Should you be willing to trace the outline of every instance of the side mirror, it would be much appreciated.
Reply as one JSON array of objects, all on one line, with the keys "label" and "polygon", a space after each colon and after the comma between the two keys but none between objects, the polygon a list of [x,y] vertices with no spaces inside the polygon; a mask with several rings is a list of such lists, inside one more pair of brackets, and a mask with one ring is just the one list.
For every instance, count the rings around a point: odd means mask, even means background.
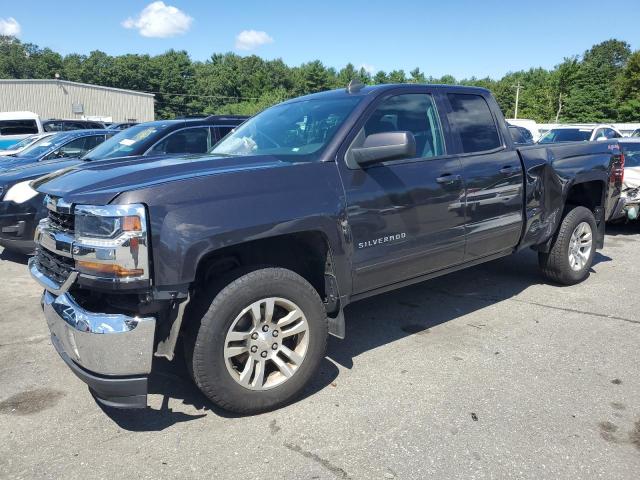
[{"label": "side mirror", "polygon": [[409,158],[415,156],[416,152],[416,143],[413,133],[406,131],[399,132],[388,132],[372,134],[366,137],[362,147],[352,149],[353,158],[357,164],[363,167],[384,161],[402,158]]}]

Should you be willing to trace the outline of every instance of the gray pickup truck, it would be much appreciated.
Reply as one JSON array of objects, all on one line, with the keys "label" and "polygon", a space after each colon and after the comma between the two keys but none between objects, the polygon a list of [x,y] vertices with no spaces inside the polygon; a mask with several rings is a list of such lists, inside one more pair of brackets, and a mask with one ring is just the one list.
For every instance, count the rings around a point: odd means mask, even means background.
[{"label": "gray pickup truck", "polygon": [[212,402],[234,412],[253,413],[276,408],[294,399],[305,387],[323,359],[328,334],[344,337],[344,308],[352,302],[530,248],[538,251],[542,273],[555,284],[574,284],[588,277],[596,249],[603,246],[605,224],[619,204],[622,173],[619,148],[615,141],[515,147],[494,97],[484,89],[453,86],[413,85],[364,86],[352,83],[348,88],[293,99],[263,111],[226,136],[209,154],[93,165],[52,175],[33,185],[47,196],[48,217],[39,224],[36,234],[37,254],[28,264],[32,275],[44,288],[42,303],[54,347],[76,375],[89,385],[98,401],[114,407],[145,407],[153,356],[173,359],[177,340],[183,340],[188,368],[197,385]]}]

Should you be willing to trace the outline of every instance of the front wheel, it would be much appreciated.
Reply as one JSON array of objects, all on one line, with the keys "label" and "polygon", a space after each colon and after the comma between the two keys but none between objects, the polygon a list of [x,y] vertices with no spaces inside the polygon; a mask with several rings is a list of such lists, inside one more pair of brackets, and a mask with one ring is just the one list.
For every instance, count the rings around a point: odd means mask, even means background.
[{"label": "front wheel", "polygon": [[222,289],[215,297],[201,320],[200,325],[191,345],[187,345],[187,358],[197,385],[212,402],[225,409],[244,414],[256,413],[282,406],[301,393],[319,366],[324,356],[328,332],[326,313],[318,293],[305,279],[293,272],[282,268],[265,268],[241,276]]},{"label": "front wheel", "polygon": [[551,250],[547,253],[539,252],[539,264],[546,277],[555,282],[566,285],[576,284],[587,278],[592,265],[595,252],[594,237],[597,231],[597,227],[594,215],[589,209],[580,206],[574,208],[566,214],[554,239]]}]

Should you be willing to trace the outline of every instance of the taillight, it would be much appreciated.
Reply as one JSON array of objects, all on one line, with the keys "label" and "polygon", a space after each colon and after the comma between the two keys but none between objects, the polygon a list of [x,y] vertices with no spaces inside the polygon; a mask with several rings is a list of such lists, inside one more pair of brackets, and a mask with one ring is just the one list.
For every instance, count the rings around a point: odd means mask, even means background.
[{"label": "taillight", "polygon": [[619,173],[618,177],[621,184],[624,180],[625,164],[625,157],[623,152],[621,150],[620,158]]}]

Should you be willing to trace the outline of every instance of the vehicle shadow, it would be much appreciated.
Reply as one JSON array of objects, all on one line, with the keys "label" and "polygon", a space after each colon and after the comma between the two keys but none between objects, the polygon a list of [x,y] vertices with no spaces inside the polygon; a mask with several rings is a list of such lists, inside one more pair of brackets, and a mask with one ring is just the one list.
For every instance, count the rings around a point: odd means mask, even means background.
[{"label": "vehicle shadow", "polygon": [[4,249],[0,250],[0,260],[8,261],[24,265],[27,265],[28,260],[29,256]]},{"label": "vehicle shadow", "polygon": [[[619,222],[609,223],[606,226],[606,235],[616,237],[616,236],[639,235],[640,233],[640,220],[630,221],[622,221],[617,221]],[[606,245],[606,239],[605,242]]]},{"label": "vehicle shadow", "polygon": [[[528,250],[511,256],[358,302],[348,307],[345,312],[346,322],[346,341],[330,337],[327,353],[319,374],[304,393],[303,398],[311,396],[329,386],[340,375],[337,365],[351,370],[355,358],[363,353],[412,335],[420,334],[433,327],[513,297],[533,285],[547,283],[538,268],[536,252]],[[173,362],[159,359],[154,363],[154,373],[150,380],[149,393],[163,395],[162,405],[160,409],[149,408],[129,413],[104,407],[105,412],[122,428],[135,431],[147,431],[162,430],[174,424],[197,419],[210,413],[231,419],[238,416],[217,408],[208,401],[191,380],[180,351]],[[169,403],[176,399],[199,412],[191,415],[170,409]],[[599,253],[594,264],[612,260]]]},{"label": "vehicle shadow", "polygon": [[[408,336],[426,332],[431,328],[513,297],[531,286],[547,282],[539,271],[536,252],[528,250],[504,258],[355,303],[346,308],[346,342],[331,338],[327,355],[344,368],[352,369],[354,358],[365,352]],[[602,261],[611,260],[603,256]]]},{"label": "vehicle shadow", "polygon": [[[154,359],[153,372],[149,379],[148,391],[150,395],[158,394],[163,396],[160,408],[149,407],[141,410],[125,410],[110,408],[96,401],[100,407],[119,427],[129,431],[161,431],[177,423],[181,423],[202,418],[210,412],[218,416],[226,418],[235,418],[243,416],[219,408],[212,404],[200,391],[192,380],[186,366],[182,349],[178,348],[175,359],[171,362],[165,359]],[[337,378],[339,371],[335,364],[325,358],[321,365],[319,373],[305,391],[302,398],[311,396],[323,389]],[[169,404],[175,405],[175,400],[198,411],[194,415],[175,410]]]}]

